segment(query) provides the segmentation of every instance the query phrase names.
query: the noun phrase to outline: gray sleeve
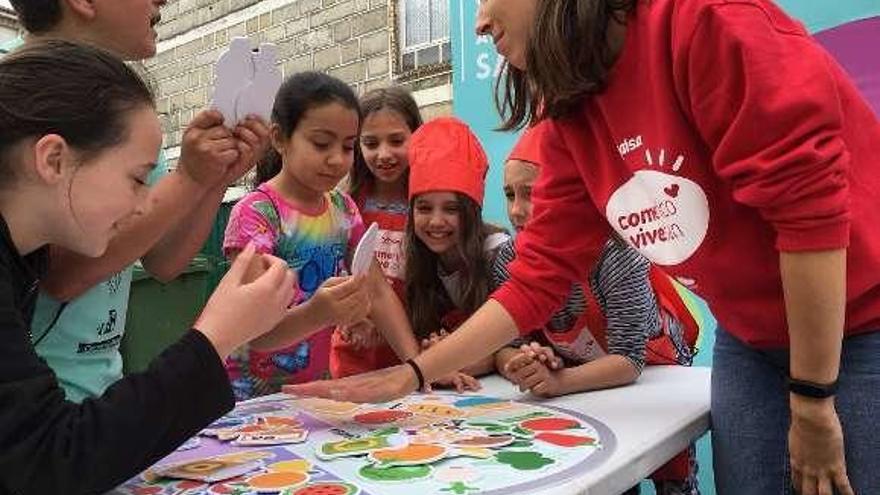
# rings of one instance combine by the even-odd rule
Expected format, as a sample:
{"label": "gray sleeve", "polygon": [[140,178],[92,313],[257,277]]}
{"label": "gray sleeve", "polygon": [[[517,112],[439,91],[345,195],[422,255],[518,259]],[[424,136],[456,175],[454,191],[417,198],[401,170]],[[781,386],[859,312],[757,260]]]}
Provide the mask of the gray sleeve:
{"label": "gray sleeve", "polygon": [[[508,268],[509,264],[512,263],[516,256],[514,241],[508,237],[506,241],[498,247],[491,268],[491,274],[490,287],[491,291],[496,290],[510,278],[510,274]],[[517,348],[534,340],[533,333],[518,337],[507,344],[507,347],[513,347]]]}
{"label": "gray sleeve", "polygon": [[591,276],[590,283],[599,305],[605,315],[607,323],[608,353],[627,357],[641,372],[645,361],[645,348],[648,336],[657,333],[661,327],[658,305],[648,277],[650,264],[648,260],[632,248],[615,239],[610,239],[606,245],[596,269]]}

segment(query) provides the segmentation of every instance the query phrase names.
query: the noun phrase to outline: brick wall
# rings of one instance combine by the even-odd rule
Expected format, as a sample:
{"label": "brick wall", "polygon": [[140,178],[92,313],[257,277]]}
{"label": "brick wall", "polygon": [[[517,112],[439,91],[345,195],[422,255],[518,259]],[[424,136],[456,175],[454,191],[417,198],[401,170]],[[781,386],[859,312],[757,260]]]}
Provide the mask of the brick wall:
{"label": "brick wall", "polygon": [[[359,92],[392,84],[390,42],[391,31],[388,0],[170,0],[162,10],[163,19],[159,27],[159,55],[146,63],[146,72],[156,88],[158,109],[161,113],[166,146],[170,151],[169,156],[174,163],[183,130],[194,114],[209,103],[213,78],[213,65],[232,37],[247,36],[255,43],[268,41],[279,45],[279,62],[285,75],[304,70],[317,70],[326,72],[351,84]],[[449,71],[403,82],[418,96],[420,91],[451,84]],[[438,101],[434,98],[422,105],[426,117],[451,113],[451,101]]]}

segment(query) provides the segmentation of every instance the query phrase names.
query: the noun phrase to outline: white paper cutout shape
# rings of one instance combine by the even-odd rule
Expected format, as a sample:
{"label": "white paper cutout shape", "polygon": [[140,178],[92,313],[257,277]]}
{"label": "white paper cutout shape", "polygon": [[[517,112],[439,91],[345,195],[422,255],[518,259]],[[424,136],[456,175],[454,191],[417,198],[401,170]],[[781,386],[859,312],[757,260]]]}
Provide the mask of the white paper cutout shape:
{"label": "white paper cutout shape", "polygon": [[355,250],[352,260],[352,275],[355,276],[367,273],[373,260],[375,255],[375,251],[379,238],[379,228],[377,223],[373,222],[366,231],[360,240]]}
{"label": "white paper cutout shape", "polygon": [[224,117],[224,123],[229,127],[233,127],[238,121],[236,113],[236,105],[239,94],[250,82],[253,76],[253,63],[249,39],[241,37],[237,37],[232,40],[228,49],[219,58],[215,66],[214,94],[211,106],[221,112]]}
{"label": "white paper cutout shape", "polygon": [[260,45],[259,50],[252,54],[254,73],[251,81],[240,93],[237,101],[236,114],[238,121],[242,120],[249,115],[257,115],[262,117],[265,121],[269,122],[276,95],[282,83],[282,76],[276,65],[278,49],[274,44],[265,43]]}
{"label": "white paper cutout shape", "polygon": [[264,43],[256,50],[252,50],[249,38],[237,37],[232,40],[228,49],[219,57],[215,67],[214,93],[211,106],[220,111],[224,118],[224,124],[231,129],[247,116],[253,114],[262,117],[266,122],[270,121],[272,108],[276,94],[282,82],[282,76],[276,66],[278,49],[274,44]]}

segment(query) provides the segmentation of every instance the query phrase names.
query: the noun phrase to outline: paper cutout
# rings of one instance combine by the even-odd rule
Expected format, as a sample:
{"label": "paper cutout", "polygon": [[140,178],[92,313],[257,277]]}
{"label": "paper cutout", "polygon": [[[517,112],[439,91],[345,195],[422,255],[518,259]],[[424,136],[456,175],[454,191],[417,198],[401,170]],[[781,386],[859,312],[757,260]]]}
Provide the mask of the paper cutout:
{"label": "paper cutout", "polygon": [[449,487],[441,489],[441,492],[449,492],[453,493],[457,495],[463,495],[470,492],[478,492],[481,490],[476,487],[472,487],[468,486],[465,482],[452,482]]}
{"label": "paper cutout", "polygon": [[374,221],[367,229],[359,241],[352,258],[351,273],[354,276],[366,274],[375,258],[375,251],[379,238],[379,225]]}
{"label": "paper cutout", "polygon": [[506,447],[512,448],[519,449],[525,449],[530,448],[535,444],[531,440],[527,440],[519,438]]}
{"label": "paper cutout", "polygon": [[503,419],[501,421],[505,423],[517,423],[536,418],[540,418],[551,417],[554,415],[545,411],[534,411],[532,412],[517,416]]}
{"label": "paper cutout", "polygon": [[270,122],[272,109],[276,95],[282,83],[282,76],[277,67],[278,48],[273,43],[262,43],[252,55],[254,73],[250,82],[240,93],[237,101],[236,116],[239,122],[249,115],[261,116],[266,122]]}
{"label": "paper cutout", "polygon": [[293,401],[297,406],[308,411],[323,415],[337,415],[341,416],[351,414],[361,408],[361,405],[356,403],[319,398],[303,398]]}
{"label": "paper cutout", "polygon": [[358,472],[360,476],[368,480],[382,482],[402,482],[416,480],[430,477],[433,470],[432,466],[424,465],[381,467],[366,465],[361,468]]}
{"label": "paper cutout", "polygon": [[297,472],[270,472],[248,478],[247,485],[253,490],[260,492],[276,493],[280,491],[298,486],[306,483],[309,479],[308,474]]}
{"label": "paper cutout", "polygon": [[475,491],[480,491],[480,488],[468,486],[468,484],[473,483],[481,478],[481,473],[475,467],[468,465],[453,465],[449,466],[444,466],[437,469],[434,474],[434,478],[441,483],[447,483],[451,486],[440,490],[444,492],[449,492],[460,495]]}
{"label": "paper cutout", "polygon": [[252,50],[249,38],[237,37],[231,40],[229,48],[221,54],[215,66],[214,92],[211,106],[220,111],[224,118],[224,124],[231,129],[248,115],[258,115],[268,122],[271,118],[271,112],[275,97],[282,82],[281,72],[276,67],[278,51],[276,45],[264,43],[258,49]]}
{"label": "paper cutout", "polygon": [[231,461],[236,462],[256,461],[274,458],[276,456],[270,451],[262,451],[249,451],[232,453],[221,456],[220,458]]}
{"label": "paper cutout", "polygon": [[282,492],[282,495],[358,495],[360,492],[360,488],[350,483],[338,482],[315,482],[303,487]]}
{"label": "paper cutout", "polygon": [[227,458],[216,457],[214,458],[200,459],[159,469],[154,473],[160,477],[177,478],[197,481],[212,482],[222,481],[239,476],[259,468],[262,464],[258,461],[244,460],[231,460]]}
{"label": "paper cutout", "polygon": [[437,403],[413,403],[406,406],[406,410],[419,415],[424,415],[447,419],[464,417],[468,414],[454,406]]}
{"label": "paper cutout", "polygon": [[224,481],[225,482],[210,484],[205,493],[212,495],[242,495],[248,492],[245,476],[232,479]]}
{"label": "paper cutout", "polygon": [[165,491],[164,487],[160,486],[149,486],[145,487],[139,488],[130,492],[133,495],[161,495]]}
{"label": "paper cutout", "polygon": [[525,471],[530,471],[539,470],[556,462],[537,452],[527,451],[504,451],[496,454],[495,457],[498,462],[509,465],[515,469]]}
{"label": "paper cutout", "polygon": [[498,421],[476,420],[474,421],[468,421],[464,423],[465,427],[478,429],[484,431],[490,435],[512,435],[517,438],[529,440],[534,437],[534,432],[523,428],[518,425]]}
{"label": "paper cutout", "polygon": [[244,403],[239,405],[231,412],[226,417],[237,417],[250,418],[254,416],[263,416],[276,414],[280,413],[289,412],[295,408],[295,401],[290,399],[276,400],[251,403]]}
{"label": "paper cutout", "polygon": [[506,434],[512,429],[511,425],[495,421],[477,420],[469,420],[464,423],[464,426],[471,428],[475,428],[483,430],[491,434],[495,433],[500,434]]}
{"label": "paper cutout", "polygon": [[487,448],[477,447],[459,447],[450,451],[447,455],[448,458],[455,457],[466,457],[480,459],[488,459],[493,458],[496,452]]}
{"label": "paper cutout", "polygon": [[502,403],[506,403],[510,402],[495,398],[480,396],[474,396],[458,400],[453,405],[460,408],[473,407],[488,406]]}
{"label": "paper cutout", "polygon": [[584,446],[591,446],[595,444],[596,439],[586,436],[580,436],[550,432],[541,432],[535,436],[535,439],[543,441],[556,446],[570,448]]}
{"label": "paper cutout", "polygon": [[242,426],[250,422],[252,418],[246,417],[234,417],[224,416],[211,424],[200,432],[201,435],[210,436],[217,436],[219,431],[223,431]]}
{"label": "paper cutout", "polygon": [[376,430],[372,430],[371,435],[376,436],[386,436],[398,434],[402,431],[398,426],[392,426]]}
{"label": "paper cutout", "polygon": [[515,438],[511,435],[500,435],[498,436],[476,436],[455,441],[453,445],[457,447],[495,448],[499,448],[509,445],[514,442]]}
{"label": "paper cutout", "polygon": [[404,447],[394,449],[376,450],[368,454],[368,459],[375,464],[383,467],[420,465],[433,463],[446,457],[449,451],[446,447],[436,444],[411,444]]}
{"label": "paper cutout", "polygon": [[255,433],[245,434],[232,441],[232,445],[247,446],[257,446],[280,445],[298,443],[304,442],[308,436],[308,431],[306,430],[292,428],[286,431],[281,429],[263,433]]}
{"label": "paper cutout", "polygon": [[301,459],[282,461],[271,464],[267,467],[268,470],[274,472],[297,472],[308,473],[312,468],[312,464],[307,460]]}
{"label": "paper cutout", "polygon": [[241,37],[236,37],[231,40],[229,48],[219,57],[215,66],[214,91],[211,106],[220,111],[224,118],[224,123],[229,127],[233,127],[238,121],[236,110],[236,105],[239,94],[249,83],[253,76],[253,64],[249,39]]}
{"label": "paper cutout", "polygon": [[555,417],[550,417],[546,418],[533,419],[525,421],[520,424],[523,428],[533,431],[560,431],[580,428],[580,422],[571,419]]}
{"label": "paper cutout", "polygon": [[301,428],[304,424],[299,420],[293,417],[279,416],[261,416],[257,418],[258,424],[262,424],[271,427],[292,427]]}
{"label": "paper cutout", "polygon": [[230,483],[223,483],[219,484],[214,484],[209,487],[206,493],[210,495],[238,495],[242,493],[242,489],[241,485]]}
{"label": "paper cutout", "polygon": [[372,411],[355,415],[353,419],[355,422],[367,425],[379,425],[393,423],[412,417],[414,413],[407,411],[388,409],[383,410]]}
{"label": "paper cutout", "polygon": [[284,416],[254,416],[245,418],[240,425],[226,428],[206,429],[201,434],[208,436],[214,436],[221,441],[231,441],[234,445],[255,446],[288,444],[304,442],[308,436],[308,430],[304,428],[302,422],[295,418]]}
{"label": "paper cutout", "polygon": [[447,426],[437,425],[433,425],[420,428],[411,432],[409,439],[410,443],[431,443],[452,444],[457,441],[472,436],[460,429]]}
{"label": "paper cutout", "polygon": [[182,451],[191,450],[197,448],[201,445],[201,441],[199,437],[195,436],[190,438],[175,450],[179,452]]}
{"label": "paper cutout", "polygon": [[327,442],[321,445],[317,451],[316,456],[322,459],[331,459],[339,457],[347,457],[364,455],[377,450],[387,449],[396,447],[406,443],[406,441],[394,435],[386,435],[382,436],[369,436],[332,442]]}

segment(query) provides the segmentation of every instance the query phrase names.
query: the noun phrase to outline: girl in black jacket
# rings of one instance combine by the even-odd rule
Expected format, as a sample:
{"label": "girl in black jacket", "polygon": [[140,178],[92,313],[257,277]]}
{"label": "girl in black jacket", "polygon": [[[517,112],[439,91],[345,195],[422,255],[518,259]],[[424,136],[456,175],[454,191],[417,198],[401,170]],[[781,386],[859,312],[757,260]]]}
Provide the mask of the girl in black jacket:
{"label": "girl in black jacket", "polygon": [[[221,362],[235,347],[273,328],[281,319],[292,296],[293,276],[282,261],[245,248],[211,298],[193,329],[156,359],[147,372],[129,376],[110,387],[102,397],[77,404],[67,401],[51,369],[34,353],[29,330],[39,279],[48,261],[47,245],[52,244],[89,256],[101,256],[119,224],[147,208],[145,179],[153,167],[162,139],[151,92],[138,75],[114,57],[97,49],[53,40],[26,48],[0,60],[0,494],[101,493],[137,474],[232,407],[233,397]],[[236,137],[222,144],[236,150],[247,145]]]}

